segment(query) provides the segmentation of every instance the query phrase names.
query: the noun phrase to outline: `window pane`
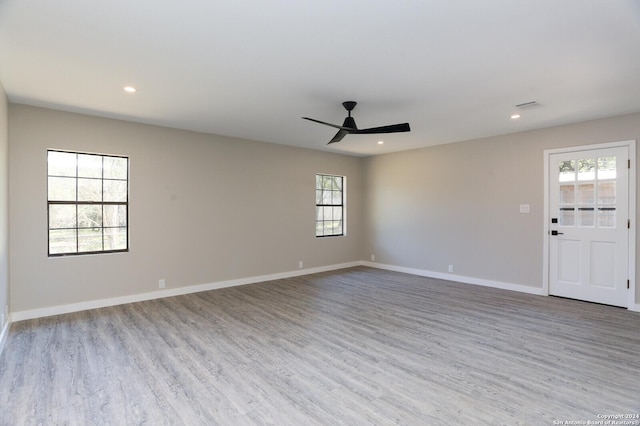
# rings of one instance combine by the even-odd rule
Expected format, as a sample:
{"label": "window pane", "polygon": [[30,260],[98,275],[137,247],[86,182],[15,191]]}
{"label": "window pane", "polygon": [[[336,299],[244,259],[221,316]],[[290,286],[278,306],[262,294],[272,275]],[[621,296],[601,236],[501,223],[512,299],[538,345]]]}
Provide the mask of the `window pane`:
{"label": "window pane", "polygon": [[559,226],[571,227],[575,226],[575,212],[574,208],[562,208],[560,209],[559,220]]}
{"label": "window pane", "polygon": [[119,157],[112,157],[104,156],[104,173],[103,177],[106,179],[117,179],[128,180],[128,159]]}
{"label": "window pane", "polygon": [[105,227],[120,227],[127,226],[127,207],[124,205],[105,205],[103,209],[103,223]]}
{"label": "window pane", "polygon": [[324,189],[330,190],[332,187],[332,177],[330,176],[325,176],[327,175],[323,176],[322,187]]}
{"label": "window pane", "polygon": [[332,204],[335,205],[341,205],[342,203],[342,192],[338,191],[333,191],[332,198]]}
{"label": "window pane", "polygon": [[78,185],[78,201],[91,201],[98,202],[102,201],[102,180],[98,179],[81,179],[77,179]]}
{"label": "window pane", "polygon": [[332,192],[328,190],[324,190],[323,193],[322,198],[323,196],[322,204],[330,205],[332,202]]}
{"label": "window pane", "polygon": [[90,155],[78,154],[78,177],[102,178],[102,156],[94,155]]}
{"label": "window pane", "polygon": [[332,225],[333,233],[333,234],[338,235],[343,233],[342,228],[342,222],[340,221],[334,221]]}
{"label": "window pane", "polygon": [[559,200],[561,204],[573,204],[575,201],[575,188],[574,184],[564,184],[560,186],[560,200]]}
{"label": "window pane", "polygon": [[332,179],[332,190],[340,190],[340,187],[339,182],[340,178],[336,176],[333,176]]}
{"label": "window pane", "polygon": [[78,252],[90,252],[101,251],[103,250],[102,239],[102,228],[92,228],[88,229],[78,229]]}
{"label": "window pane", "polygon": [[616,208],[599,208],[598,211],[598,227],[603,228],[614,228],[616,225]]}
{"label": "window pane", "polygon": [[598,179],[616,179],[616,157],[614,156],[612,157],[602,157],[598,158]]}
{"label": "window pane", "polygon": [[322,190],[316,190],[316,204],[322,204]]}
{"label": "window pane", "polygon": [[316,219],[317,221],[321,221],[324,219],[323,212],[323,207],[316,207]]}
{"label": "window pane", "polygon": [[332,219],[335,220],[342,220],[342,207],[333,207],[332,210]]}
{"label": "window pane", "polygon": [[322,221],[318,221],[317,223],[316,221],[316,236],[323,236],[323,223]]}
{"label": "window pane", "polygon": [[595,224],[595,208],[578,208],[578,226],[583,227],[593,227]]}
{"label": "window pane", "polygon": [[68,229],[63,230],[49,230],[49,253],[53,254],[76,253],[76,229]]}
{"label": "window pane", "polygon": [[609,182],[598,182],[598,204],[616,204],[616,181],[611,181]]}
{"label": "window pane", "polygon": [[559,182],[566,182],[575,181],[575,160],[565,161],[560,162],[559,167]]}
{"label": "window pane", "polygon": [[49,229],[62,228],[76,228],[76,205],[57,205],[49,205]]}
{"label": "window pane", "polygon": [[579,184],[577,189],[577,202],[581,204],[595,204],[595,184],[590,183],[588,184]]}
{"label": "window pane", "polygon": [[323,216],[324,220],[332,220],[333,218],[333,208],[331,207],[323,207]]}
{"label": "window pane", "polygon": [[78,228],[97,228],[102,227],[102,205],[78,205]]}
{"label": "window pane", "polygon": [[104,250],[121,250],[127,248],[127,228],[123,227],[121,228],[110,228],[104,229]]}
{"label": "window pane", "polygon": [[342,183],[343,179],[344,178],[336,176],[334,182],[334,189],[340,191],[342,191]]}
{"label": "window pane", "polygon": [[118,180],[104,180],[104,201],[117,202],[127,202],[127,182]]}
{"label": "window pane", "polygon": [[591,180],[595,179],[595,161],[594,157],[589,159],[582,159],[578,160],[578,180]]}
{"label": "window pane", "polygon": [[76,179],[72,178],[48,177],[48,201],[76,201]]}
{"label": "window pane", "polygon": [[324,226],[323,233],[325,235],[331,235],[333,234],[332,221],[327,221],[323,222]]}
{"label": "window pane", "polygon": [[76,177],[76,153],[66,153],[64,152],[48,151],[48,175],[53,176],[63,176]]}

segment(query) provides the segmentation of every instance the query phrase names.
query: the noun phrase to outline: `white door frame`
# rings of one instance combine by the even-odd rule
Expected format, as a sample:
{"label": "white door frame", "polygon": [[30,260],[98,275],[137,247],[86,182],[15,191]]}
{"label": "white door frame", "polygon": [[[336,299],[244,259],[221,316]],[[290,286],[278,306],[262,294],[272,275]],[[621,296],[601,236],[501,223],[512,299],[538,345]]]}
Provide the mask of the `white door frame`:
{"label": "white door frame", "polygon": [[640,310],[640,306],[635,306],[636,282],[635,284],[636,261],[636,197],[636,140],[623,141],[589,145],[576,146],[561,148],[544,150],[544,208],[543,213],[544,219],[543,230],[544,234],[543,239],[543,295],[549,295],[549,240],[550,226],[549,203],[549,168],[550,156],[554,154],[597,149],[620,147],[628,147],[629,157],[631,160],[631,165],[628,176],[629,182],[629,219],[631,219],[631,226],[629,230],[628,270],[628,276],[630,283],[627,305],[627,309],[632,310]]}

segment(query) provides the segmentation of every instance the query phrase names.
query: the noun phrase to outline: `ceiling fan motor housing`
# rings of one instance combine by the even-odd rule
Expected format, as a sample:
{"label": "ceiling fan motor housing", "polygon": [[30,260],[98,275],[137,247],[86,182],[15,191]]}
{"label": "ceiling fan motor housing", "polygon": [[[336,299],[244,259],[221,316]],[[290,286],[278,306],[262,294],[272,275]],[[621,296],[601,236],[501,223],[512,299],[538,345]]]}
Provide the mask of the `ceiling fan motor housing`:
{"label": "ceiling fan motor housing", "polygon": [[346,117],[343,123],[343,127],[349,127],[347,128],[357,129],[356,122],[355,124],[355,119],[349,115],[350,116]]}
{"label": "ceiling fan motor housing", "polygon": [[354,109],[357,104],[357,102],[353,101],[346,101],[342,103],[342,104],[346,110],[350,112],[351,111]]}

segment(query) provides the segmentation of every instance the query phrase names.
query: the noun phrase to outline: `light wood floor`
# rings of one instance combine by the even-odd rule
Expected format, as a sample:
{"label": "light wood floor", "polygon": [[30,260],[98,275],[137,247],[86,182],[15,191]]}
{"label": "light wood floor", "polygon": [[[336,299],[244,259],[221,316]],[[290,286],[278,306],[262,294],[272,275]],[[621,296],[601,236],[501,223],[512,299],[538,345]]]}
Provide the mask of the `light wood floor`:
{"label": "light wood floor", "polygon": [[552,425],[554,420],[598,420],[598,415],[640,413],[640,315],[622,309],[562,299],[536,296],[359,267],[351,269],[14,323],[0,360],[0,425],[108,424],[119,425],[149,424],[226,425],[265,424],[288,425],[386,424],[437,425]]}

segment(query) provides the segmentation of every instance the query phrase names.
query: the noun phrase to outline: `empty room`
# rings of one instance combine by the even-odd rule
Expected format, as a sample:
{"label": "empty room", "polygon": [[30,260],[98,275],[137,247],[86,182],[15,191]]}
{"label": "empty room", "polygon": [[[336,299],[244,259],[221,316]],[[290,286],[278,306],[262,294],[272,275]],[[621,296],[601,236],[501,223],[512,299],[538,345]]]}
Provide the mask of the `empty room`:
{"label": "empty room", "polygon": [[640,3],[630,0],[358,2],[206,1],[167,2],[0,0],[0,425],[127,425],[150,424],[219,425],[550,425],[571,424],[640,425],[640,304],[637,195],[640,124]]}

